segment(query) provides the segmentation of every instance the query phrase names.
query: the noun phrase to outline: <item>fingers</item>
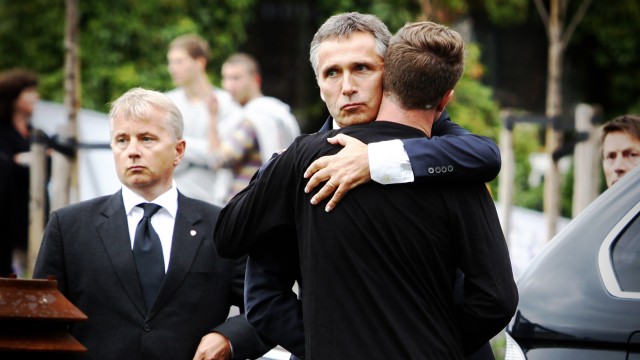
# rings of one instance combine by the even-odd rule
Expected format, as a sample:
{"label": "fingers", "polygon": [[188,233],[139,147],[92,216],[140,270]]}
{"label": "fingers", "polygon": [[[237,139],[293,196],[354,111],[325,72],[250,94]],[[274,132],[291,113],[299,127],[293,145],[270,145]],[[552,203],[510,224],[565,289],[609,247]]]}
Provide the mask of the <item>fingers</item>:
{"label": "fingers", "polygon": [[334,185],[331,181],[327,181],[324,186],[322,186],[318,192],[312,197],[310,201],[312,205],[316,205],[332,194],[332,193],[338,189],[338,186]]}
{"label": "fingers", "polygon": [[[329,212],[335,208],[341,200],[342,200],[343,196],[341,191],[336,190],[333,196],[330,200],[325,207],[325,212]],[[345,194],[347,190],[345,190]]]}
{"label": "fingers", "polygon": [[335,136],[327,139],[328,142],[334,145],[338,145],[345,146],[350,142],[353,140],[358,141],[359,141],[352,137],[344,134],[339,134]]}
{"label": "fingers", "polygon": [[333,193],[333,195],[325,207],[324,211],[329,212],[335,208],[342,199],[343,195],[343,191],[345,194],[347,190],[340,190],[342,188],[346,189],[346,186],[337,186],[333,185],[329,180],[321,189],[318,193],[313,196],[311,200],[312,205],[316,205],[328,197]]}
{"label": "fingers", "polygon": [[324,156],[314,161],[306,170],[303,176],[305,178],[311,177],[305,188],[305,192],[308,193],[320,183],[326,181],[328,177],[322,170],[324,170],[328,164],[329,160],[329,156]]}

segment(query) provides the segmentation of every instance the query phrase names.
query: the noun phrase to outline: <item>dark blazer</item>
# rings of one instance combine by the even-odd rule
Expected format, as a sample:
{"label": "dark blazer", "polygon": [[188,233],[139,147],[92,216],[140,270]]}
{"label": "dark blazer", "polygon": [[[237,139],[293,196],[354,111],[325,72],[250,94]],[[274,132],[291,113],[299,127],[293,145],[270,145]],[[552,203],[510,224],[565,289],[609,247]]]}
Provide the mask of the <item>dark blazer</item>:
{"label": "dark blazer", "polygon": [[[229,203],[221,213],[218,222],[218,226],[216,229],[216,241],[219,247],[218,249],[223,256],[228,256],[233,247],[243,246],[238,244],[243,242],[249,245],[248,248],[252,250],[249,264],[251,264],[254,258],[257,262],[261,261],[264,269],[265,266],[268,271],[273,271],[272,264],[278,266],[284,263],[281,261],[276,261],[272,263],[265,261],[265,258],[260,256],[265,254],[263,251],[270,246],[273,245],[275,251],[275,245],[277,244],[271,234],[267,234],[266,231],[272,231],[276,229],[284,227],[295,228],[299,231],[295,233],[300,234],[308,230],[307,223],[303,224],[293,219],[299,220],[300,216],[305,219],[307,212],[311,213],[314,211],[318,218],[326,222],[329,220],[322,216],[327,216],[321,211],[322,207],[318,205],[319,211],[306,203],[308,200],[308,195],[302,194],[301,189],[304,185],[304,180],[302,179],[301,172],[315,156],[324,155],[338,149],[326,149],[318,155],[316,155],[319,150],[316,149],[322,146],[326,146],[324,142],[320,142],[326,137],[321,134],[316,134],[316,136],[310,136],[297,142],[300,146],[296,147],[294,146],[282,155],[278,160],[285,158],[284,162],[290,161],[293,163],[280,164],[282,167],[267,167],[263,176],[267,176],[265,181],[261,177],[253,182],[254,187],[260,185],[264,186],[264,184],[268,182],[272,184],[273,179],[282,177],[282,184],[285,184],[285,180],[287,185],[282,185],[283,188],[291,189],[294,183],[298,192],[289,193],[289,195],[285,201],[298,201],[295,207],[288,206],[292,209],[288,210],[284,213],[292,216],[287,218],[288,215],[278,215],[283,212],[275,212],[263,211],[262,207],[266,198],[263,191],[264,189],[256,192],[256,188],[249,188],[240,194]],[[466,325],[474,325],[468,328],[478,327],[479,325],[486,326],[481,322],[476,322],[472,319],[467,319],[469,320],[465,326],[460,326],[464,329],[457,329],[466,331],[459,331],[468,354],[470,353],[478,348],[484,342],[486,343],[488,332],[481,337],[477,336],[467,336],[467,333],[472,333],[467,329]],[[378,128],[377,133],[382,134],[386,134],[383,131],[385,126],[391,128],[391,124],[372,124],[368,127],[371,128],[375,125]],[[489,243],[495,242],[500,243],[498,235],[502,235],[499,231],[495,231],[496,236],[495,239],[490,236],[485,236],[484,238]],[[442,295],[446,301],[445,303],[450,304],[449,300],[445,298],[450,298],[451,295],[446,294],[453,289],[446,289],[446,286],[441,286],[438,291],[443,290],[446,295]],[[489,210],[495,211],[493,204],[487,201],[488,197],[485,197],[483,201],[485,202],[484,206]],[[299,144],[303,144],[307,147],[308,153],[298,158],[296,157],[303,146]],[[473,293],[478,294],[476,286],[470,286],[468,298],[470,299],[474,296]],[[313,293],[315,298],[323,292],[323,287],[321,286],[315,288],[316,292]],[[355,127],[343,130],[346,133],[356,133],[360,130]],[[512,314],[505,312],[501,316],[501,321],[508,321],[508,319]],[[274,311],[276,307],[276,302],[271,302],[272,305],[264,307],[264,309]],[[303,293],[308,293],[307,283],[307,279],[303,277],[304,282],[303,287]],[[496,333],[505,325],[496,323],[493,326]],[[348,216],[346,221],[342,215],[338,219],[344,223],[348,223],[353,217]],[[508,255],[501,259],[503,264],[507,269],[508,261]],[[271,273],[263,272],[261,273],[254,273],[259,277],[270,276]],[[306,252],[303,248],[300,253],[300,257],[308,256],[310,252]],[[251,300],[251,292],[248,287],[245,295],[247,296],[247,300]],[[270,294],[264,298],[268,301],[275,299],[274,294]],[[316,243],[322,243],[321,238],[317,238],[317,232],[309,231],[312,234],[316,234]],[[494,230],[499,229],[499,224],[495,221],[491,223],[494,227]],[[508,289],[515,289],[512,278],[510,281]],[[330,337],[329,335],[325,334],[321,331],[316,333],[316,336],[325,336]],[[472,251],[468,253],[472,256],[462,260],[468,261],[475,256]],[[322,316],[318,317],[319,314],[312,311],[310,311],[311,314],[316,316],[316,320]],[[477,276],[476,269],[468,268],[471,269],[471,274]],[[286,195],[279,190],[270,194],[278,193],[285,197]],[[337,246],[331,249],[338,253],[340,246]],[[487,316],[483,321],[492,321],[490,316]],[[324,299],[329,301],[325,302],[325,305],[329,304],[329,309],[331,308],[330,303],[330,299]],[[276,175],[276,170],[273,169],[275,168],[284,173]],[[406,188],[420,188],[417,186],[413,187],[407,184]],[[288,286],[290,289],[290,284],[285,284],[286,286],[282,287],[283,291]],[[251,310],[248,311],[248,317],[251,321]],[[227,246],[225,244],[235,242],[235,245]],[[313,308],[314,305],[307,303],[308,308]],[[265,227],[256,228],[262,224],[267,224]],[[346,242],[341,242],[341,244],[349,244],[348,238]],[[500,272],[492,274],[494,275],[502,276]],[[454,186],[449,185],[447,189],[451,190]],[[368,186],[376,187],[380,185],[372,184]],[[470,240],[469,244],[478,244],[475,242]],[[259,295],[253,299],[260,301]],[[429,187],[422,186],[421,189],[429,189]],[[285,179],[284,174],[288,175],[289,179]],[[322,279],[322,275],[321,275],[315,280]],[[263,288],[256,288],[257,291],[263,290]],[[237,219],[242,219],[241,223],[237,222]],[[295,261],[297,257],[293,257],[291,261]],[[343,264],[350,263],[346,259]],[[271,175],[268,175],[270,169],[272,170]],[[501,250],[507,249],[502,245]],[[330,225],[326,223],[321,227],[325,228],[325,225]],[[476,180],[476,185],[480,185],[478,181]],[[331,135],[335,135],[336,132],[332,132]],[[460,263],[466,266],[464,261]],[[276,286],[280,286],[280,284],[276,282]],[[501,287],[498,291],[504,291]],[[488,304],[488,302],[481,305],[484,306]],[[361,130],[364,135],[365,130]],[[257,218],[252,217],[257,214]],[[329,230],[333,226],[328,226]],[[480,238],[480,234],[477,234],[478,238]],[[256,285],[255,283],[246,285]],[[248,301],[248,306],[252,301]],[[363,334],[359,334],[361,339]],[[506,254],[503,250],[502,255]],[[252,273],[249,270],[248,275]],[[511,297],[509,301],[514,300]],[[303,354],[298,352],[297,354],[301,355]],[[222,237],[217,236],[219,233]],[[250,206],[242,206],[244,205],[252,205]],[[313,208],[317,210],[309,210]],[[251,212],[250,216],[247,212]],[[317,256],[314,260],[318,260]],[[319,273],[315,273],[316,277]],[[397,125],[392,128],[397,128]],[[455,188],[452,192],[455,193]],[[246,225],[251,223],[251,226]],[[494,216],[492,220],[496,219]],[[481,270],[478,274],[483,272]],[[305,317],[305,324],[307,320]],[[255,292],[253,295],[257,295]],[[306,142],[305,140],[310,140]],[[309,266],[307,262],[307,267]],[[487,327],[485,331],[489,328]]]}
{"label": "dark blazer", "polygon": [[243,287],[245,259],[233,260],[223,259],[218,256],[211,240],[214,225],[220,208],[179,194],[169,267],[158,296],[150,311],[146,312],[142,293],[133,258],[121,191],[115,194],[75,204],[53,212],[47,225],[34,272],[34,278],[44,278],[51,274],[57,279],[60,291],[90,319],[71,326],[70,333],[89,349],[87,359],[192,359],[202,336],[213,331],[221,333],[229,339],[233,347],[235,358],[255,358],[268,350],[243,315],[227,319],[231,305],[236,305],[243,309]]}
{"label": "dark blazer", "polygon": [[[297,259],[296,235],[283,233],[272,236],[269,243],[252,250],[247,269],[246,293],[247,317],[260,333],[272,341],[276,342],[294,354],[293,359],[304,356],[304,333],[300,302],[290,290],[295,280],[301,281]],[[491,139],[473,134],[451,121],[449,114],[445,110],[433,127],[434,138],[401,139],[409,156],[417,181],[438,177],[445,179],[474,178],[485,182],[493,180],[499,172],[501,163],[499,149]],[[466,358],[469,360],[493,360],[494,357],[489,343],[485,343],[480,349]],[[425,141],[437,141],[438,136],[449,136],[448,142],[441,142],[436,146],[424,146]],[[429,172],[429,169],[448,167],[455,167],[456,173]],[[333,130],[333,119],[329,117],[318,132]],[[458,272],[458,291],[455,299],[462,299],[462,273]]]}

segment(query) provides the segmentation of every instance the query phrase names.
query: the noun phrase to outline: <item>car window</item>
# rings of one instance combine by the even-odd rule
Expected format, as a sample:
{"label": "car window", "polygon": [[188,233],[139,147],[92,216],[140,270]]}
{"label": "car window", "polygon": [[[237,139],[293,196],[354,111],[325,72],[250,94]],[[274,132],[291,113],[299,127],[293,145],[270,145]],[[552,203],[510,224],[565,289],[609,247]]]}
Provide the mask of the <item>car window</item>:
{"label": "car window", "polygon": [[612,248],[612,263],[615,274],[622,291],[629,292],[640,292],[640,214],[637,214],[631,222],[625,228],[621,233]]}

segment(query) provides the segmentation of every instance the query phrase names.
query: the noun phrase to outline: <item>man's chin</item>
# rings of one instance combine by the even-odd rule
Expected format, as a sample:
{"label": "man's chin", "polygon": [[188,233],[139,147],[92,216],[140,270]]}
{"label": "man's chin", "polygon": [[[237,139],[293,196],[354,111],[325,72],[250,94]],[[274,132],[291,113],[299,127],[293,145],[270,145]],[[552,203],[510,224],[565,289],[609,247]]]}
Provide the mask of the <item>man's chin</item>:
{"label": "man's chin", "polygon": [[352,115],[344,116],[342,120],[342,121],[337,122],[342,126],[347,126],[365,124],[370,122],[374,120],[374,116],[371,116],[367,114],[350,114]]}

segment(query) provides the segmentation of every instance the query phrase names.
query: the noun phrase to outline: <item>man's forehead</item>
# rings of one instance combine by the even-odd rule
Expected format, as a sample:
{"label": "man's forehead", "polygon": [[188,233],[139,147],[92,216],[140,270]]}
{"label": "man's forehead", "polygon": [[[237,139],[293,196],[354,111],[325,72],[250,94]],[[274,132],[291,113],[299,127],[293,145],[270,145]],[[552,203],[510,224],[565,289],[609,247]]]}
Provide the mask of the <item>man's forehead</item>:
{"label": "man's forehead", "polygon": [[374,37],[368,33],[361,32],[352,34],[348,37],[344,36],[331,38],[326,40],[321,43],[318,49],[319,57],[319,68],[334,65],[327,62],[352,62],[356,63],[365,62],[382,62],[383,60],[376,50],[376,42]]}
{"label": "man's forehead", "polygon": [[603,143],[603,152],[610,152],[632,150],[636,150],[640,149],[640,140],[625,132],[618,131],[607,134]]}
{"label": "man's forehead", "polygon": [[176,59],[178,59],[191,58],[188,53],[186,49],[179,47],[175,47],[168,50],[167,54],[167,58]]}

